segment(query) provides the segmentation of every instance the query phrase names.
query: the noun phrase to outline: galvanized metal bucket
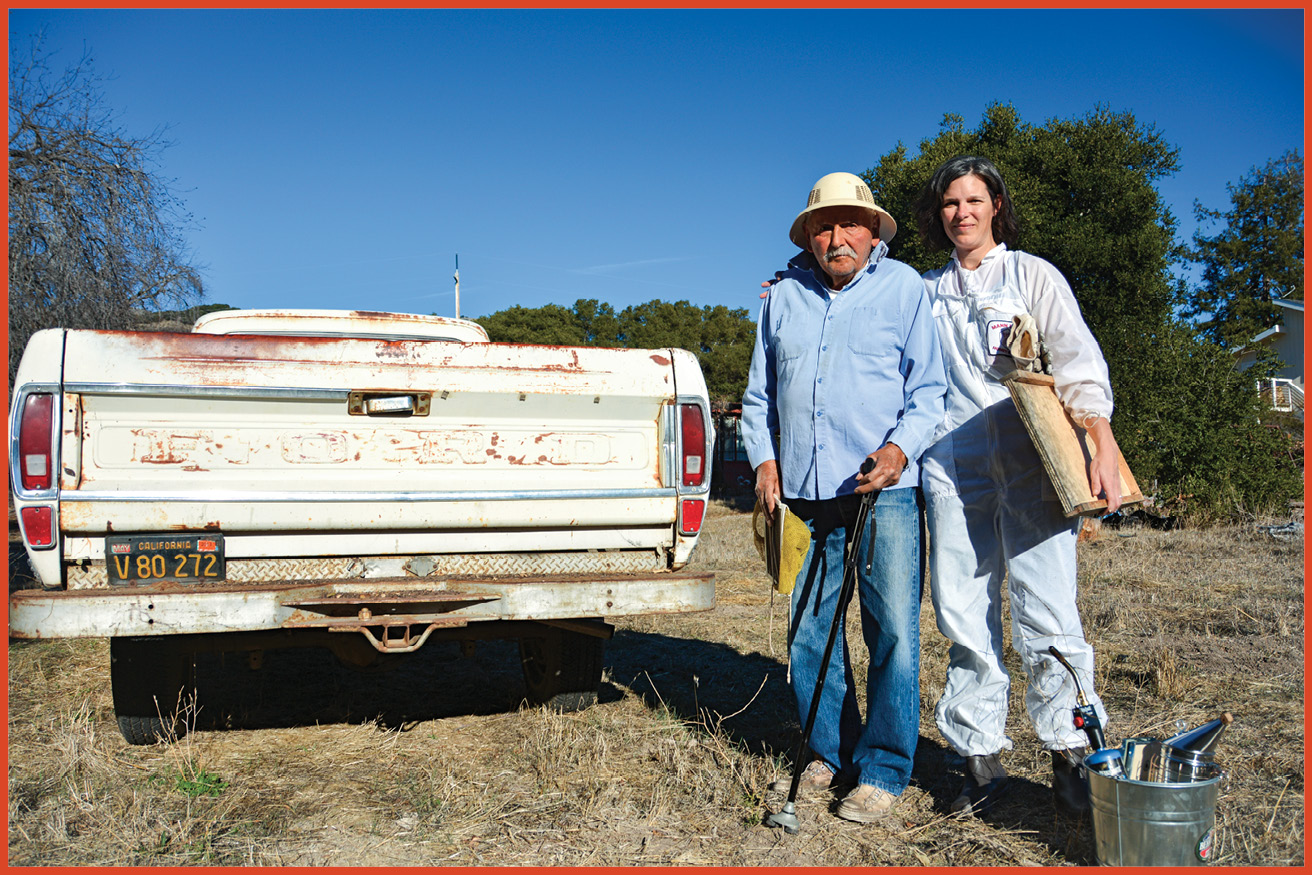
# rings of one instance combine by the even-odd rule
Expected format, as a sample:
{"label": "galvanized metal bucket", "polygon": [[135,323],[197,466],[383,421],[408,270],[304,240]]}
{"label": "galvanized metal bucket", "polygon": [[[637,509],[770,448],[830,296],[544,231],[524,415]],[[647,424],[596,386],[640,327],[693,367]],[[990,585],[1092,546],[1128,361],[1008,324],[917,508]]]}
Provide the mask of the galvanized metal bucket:
{"label": "galvanized metal bucket", "polygon": [[1090,769],[1088,776],[1092,809],[1096,856],[1100,864],[1118,866],[1195,866],[1208,864],[1212,856],[1216,804],[1222,775],[1218,773],[1206,780],[1178,783],[1162,783],[1110,777]]}

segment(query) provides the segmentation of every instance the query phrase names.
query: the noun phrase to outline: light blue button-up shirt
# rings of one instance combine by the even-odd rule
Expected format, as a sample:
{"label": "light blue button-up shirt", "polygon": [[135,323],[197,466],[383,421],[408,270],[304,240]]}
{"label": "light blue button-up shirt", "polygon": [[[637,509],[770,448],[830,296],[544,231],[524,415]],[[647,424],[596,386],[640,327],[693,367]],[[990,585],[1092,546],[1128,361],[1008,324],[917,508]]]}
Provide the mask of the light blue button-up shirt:
{"label": "light blue button-up shirt", "polygon": [[821,281],[822,271],[809,253],[799,254],[762,304],[742,415],[745,446],[753,469],[769,459],[778,459],[783,498],[826,499],[854,492],[862,460],[888,442],[897,444],[910,463],[893,489],[920,485],[919,459],[944,417],[945,371],[931,307],[922,277],[906,264],[885,257],[887,246],[877,242],[863,271],[840,291],[833,292]]}

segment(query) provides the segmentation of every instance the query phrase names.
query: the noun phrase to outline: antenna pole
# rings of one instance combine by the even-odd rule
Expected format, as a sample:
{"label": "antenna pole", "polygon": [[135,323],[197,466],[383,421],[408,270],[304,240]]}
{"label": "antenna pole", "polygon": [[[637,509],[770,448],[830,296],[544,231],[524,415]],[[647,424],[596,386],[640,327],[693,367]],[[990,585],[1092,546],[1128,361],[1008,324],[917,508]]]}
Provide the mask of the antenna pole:
{"label": "antenna pole", "polygon": [[455,289],[455,314],[456,318],[460,318],[460,281],[458,263],[458,253],[456,253],[455,260],[455,271],[454,275]]}

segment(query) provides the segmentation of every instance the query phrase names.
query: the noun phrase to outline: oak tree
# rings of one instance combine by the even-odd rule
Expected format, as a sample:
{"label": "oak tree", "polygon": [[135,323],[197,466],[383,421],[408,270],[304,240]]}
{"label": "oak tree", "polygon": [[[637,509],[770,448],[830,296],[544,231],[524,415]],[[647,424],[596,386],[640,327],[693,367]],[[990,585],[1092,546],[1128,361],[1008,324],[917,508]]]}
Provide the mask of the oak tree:
{"label": "oak tree", "polygon": [[1174,272],[1184,264],[1187,251],[1176,239],[1176,221],[1154,184],[1179,169],[1178,151],[1151,125],[1143,125],[1131,114],[1100,107],[1081,117],[1027,125],[1010,105],[992,104],[974,129],[968,129],[960,116],[946,115],[938,135],[922,140],[915,155],[900,143],[864,175],[877,201],[899,219],[900,230],[890,245],[891,254],[922,271],[942,266],[949,253],[931,251],[917,232],[912,205],[936,168],[950,158],[967,153],[987,157],[997,165],[1011,193],[1020,226],[1018,248],[1049,260],[1066,276],[1107,361],[1115,398],[1114,429],[1124,455],[1141,486],[1166,500],[1190,495],[1188,508],[1204,516],[1279,507],[1300,490],[1298,467],[1291,462],[1287,435],[1259,424],[1261,409],[1252,381],[1236,373],[1230,353],[1177,314],[1179,278]]}

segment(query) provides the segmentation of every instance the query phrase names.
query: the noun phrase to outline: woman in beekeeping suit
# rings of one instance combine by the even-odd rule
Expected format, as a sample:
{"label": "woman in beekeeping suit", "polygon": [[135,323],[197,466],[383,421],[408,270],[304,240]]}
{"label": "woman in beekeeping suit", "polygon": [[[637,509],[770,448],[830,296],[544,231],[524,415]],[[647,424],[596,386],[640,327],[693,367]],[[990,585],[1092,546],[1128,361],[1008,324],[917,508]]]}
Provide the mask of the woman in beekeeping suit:
{"label": "woman in beekeeping suit", "polygon": [[[1084,638],[1076,605],[1076,543],[1080,518],[1067,519],[1001,377],[1028,362],[1011,354],[1017,331],[1035,329],[1046,348],[1058,397],[1075,422],[1088,430],[1098,448],[1089,468],[1091,494],[1106,497],[1108,513],[1121,505],[1118,449],[1109,424],[1114,404],[1106,364],[1063,275],[1048,261],[1013,249],[1018,228],[1007,189],[996,167],[987,159],[965,155],[948,161],[935,172],[915,205],[920,232],[931,248],[952,249],[946,266],[924,274],[947,367],[947,417],[921,464],[931,548],[932,597],[939,629],[951,642],[946,688],[936,707],[936,722],[943,736],[966,760],[966,782],[951,809],[980,814],[994,802],[1007,780],[999,755],[1013,746],[1005,731],[1010,679],[1002,664],[1001,586],[1005,576],[1011,602],[1012,638],[1029,678],[1025,702],[1038,736],[1052,757],[1054,802],[1059,810],[1076,816],[1088,808],[1087,785],[1079,765],[1086,739],[1071,723],[1077,696],[1070,677],[1047,650],[1054,645],[1074,667],[1086,692],[1093,691],[1093,652]],[[1106,712],[1095,696],[1092,702],[1105,726]]]}

